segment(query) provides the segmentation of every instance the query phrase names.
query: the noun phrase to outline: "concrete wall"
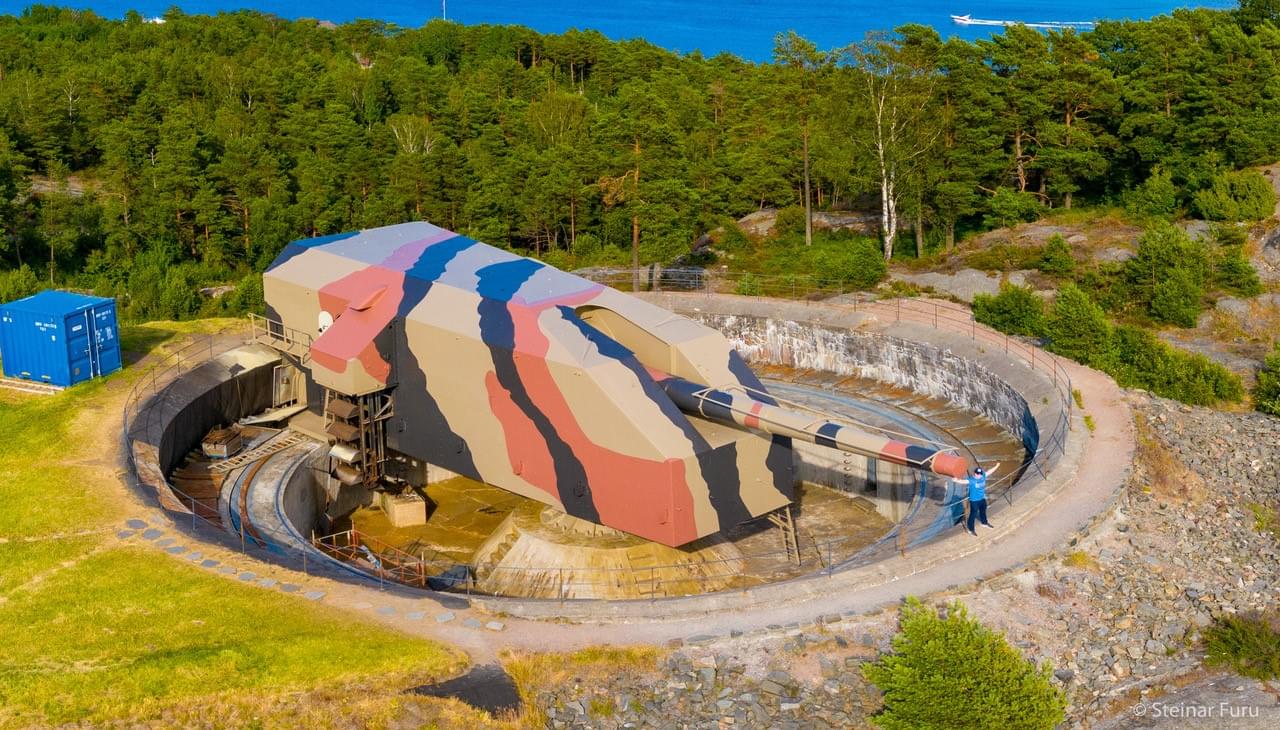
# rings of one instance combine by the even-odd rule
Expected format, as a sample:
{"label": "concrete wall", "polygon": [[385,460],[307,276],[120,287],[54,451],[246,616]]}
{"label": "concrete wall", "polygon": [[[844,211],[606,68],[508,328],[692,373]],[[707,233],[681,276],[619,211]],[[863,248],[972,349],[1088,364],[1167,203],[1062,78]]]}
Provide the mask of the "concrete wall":
{"label": "concrete wall", "polygon": [[158,454],[158,466],[163,474],[168,475],[213,427],[234,422],[243,416],[263,411],[271,406],[272,372],[280,358],[273,351],[261,346],[247,346],[224,353],[184,374],[147,402],[131,425],[131,438],[156,447]]}
{"label": "concrete wall", "polygon": [[908,340],[881,333],[842,329],[820,324],[705,311],[685,311],[687,315],[724,333],[747,360],[870,378],[946,400],[960,407],[983,415],[1021,440],[1030,453],[1034,453],[1040,438],[1039,428],[1025,398],[1003,379],[979,363],[926,343]]}
{"label": "concrete wall", "polygon": [[882,516],[895,523],[903,519],[909,510],[910,504],[918,493],[921,476],[912,469],[865,456],[848,453],[810,443],[795,441],[793,447],[797,460],[797,477],[804,482],[832,488],[870,500]]}
{"label": "concrete wall", "polygon": [[327,449],[320,448],[302,464],[297,466],[289,475],[280,498],[280,502],[287,520],[303,537],[309,537],[313,529],[317,530],[326,500],[324,488],[316,479],[322,479],[327,463]]}

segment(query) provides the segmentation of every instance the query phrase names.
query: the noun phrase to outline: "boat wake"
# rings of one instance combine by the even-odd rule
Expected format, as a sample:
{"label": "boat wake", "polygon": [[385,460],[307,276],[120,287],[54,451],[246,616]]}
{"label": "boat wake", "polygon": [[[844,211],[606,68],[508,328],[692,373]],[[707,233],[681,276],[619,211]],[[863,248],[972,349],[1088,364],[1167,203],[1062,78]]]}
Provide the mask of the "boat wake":
{"label": "boat wake", "polygon": [[1048,29],[1090,29],[1095,25],[1095,21],[1040,21],[1032,22],[1017,20],[1005,20],[972,18],[970,14],[964,15],[950,15],[952,21],[959,25],[992,26],[1006,27],[1017,25],[1024,25],[1031,28]]}

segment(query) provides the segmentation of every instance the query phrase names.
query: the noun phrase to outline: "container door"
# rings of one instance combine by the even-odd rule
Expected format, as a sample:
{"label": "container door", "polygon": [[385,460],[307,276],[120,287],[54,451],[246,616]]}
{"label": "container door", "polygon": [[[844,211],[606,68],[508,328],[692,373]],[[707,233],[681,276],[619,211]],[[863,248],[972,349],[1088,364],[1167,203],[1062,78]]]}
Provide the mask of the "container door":
{"label": "container door", "polygon": [[92,320],[91,309],[66,316],[65,331],[67,353],[69,365],[69,386],[94,377],[96,364],[93,354],[93,340],[91,336]]}
{"label": "container door", "polygon": [[105,304],[97,307],[93,310],[93,320],[96,367],[96,375],[102,375],[109,374],[119,369],[122,364],[114,304]]}

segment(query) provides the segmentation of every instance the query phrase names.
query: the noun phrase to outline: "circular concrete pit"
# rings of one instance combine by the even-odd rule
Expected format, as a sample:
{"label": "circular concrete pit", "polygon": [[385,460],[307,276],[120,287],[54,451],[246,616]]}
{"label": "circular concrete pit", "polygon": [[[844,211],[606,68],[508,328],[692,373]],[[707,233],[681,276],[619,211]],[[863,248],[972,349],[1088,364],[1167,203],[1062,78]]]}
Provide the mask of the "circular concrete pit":
{"label": "circular concrete pit", "polygon": [[[790,543],[775,523],[763,517],[682,548],[672,548],[570,518],[528,499],[460,477],[446,478],[427,486],[420,524],[395,524],[389,511],[404,508],[372,496],[352,505],[334,505],[317,464],[326,451],[304,420],[299,426],[245,427],[245,452],[258,456],[218,471],[188,443],[189,457],[170,468],[171,483],[200,516],[219,522],[233,537],[280,554],[306,550],[317,563],[343,562],[342,569],[394,579],[421,587],[520,599],[654,600],[720,592],[744,592],[765,585],[864,566],[925,544],[955,528],[965,512],[963,496],[943,478],[814,445],[797,444],[797,497],[791,511],[796,541]],[[948,447],[981,464],[1002,463],[1002,472],[991,488],[993,505],[1023,477],[1041,439],[1041,424],[1057,413],[1041,376],[1015,383],[945,349],[895,333],[713,311],[702,301],[690,315],[726,333],[778,398],[825,411],[858,425],[900,434],[899,438]],[[264,408],[245,398],[246,416]],[[240,368],[230,379],[253,377],[253,371]],[[201,409],[202,398],[194,396],[186,408]]]}

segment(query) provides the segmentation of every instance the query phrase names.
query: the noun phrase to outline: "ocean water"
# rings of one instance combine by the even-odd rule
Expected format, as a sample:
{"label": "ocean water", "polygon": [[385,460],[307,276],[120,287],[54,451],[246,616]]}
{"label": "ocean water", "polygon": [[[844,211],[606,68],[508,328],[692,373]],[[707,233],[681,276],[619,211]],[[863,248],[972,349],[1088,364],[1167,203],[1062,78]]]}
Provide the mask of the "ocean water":
{"label": "ocean water", "polygon": [[[131,8],[147,17],[160,16],[172,5],[192,14],[252,8],[290,18],[306,17],[342,22],[358,18],[375,18],[412,28],[443,16],[462,23],[520,24],[551,34],[574,28],[598,30],[612,39],[643,38],[655,44],[681,52],[700,51],[707,56],[726,51],[757,62],[770,59],[775,34],[793,29],[825,49],[841,47],[864,37],[868,31],[888,30],[906,23],[933,25],[942,35],[976,39],[1001,30],[996,27],[955,25],[949,16],[968,14],[974,18],[1039,22],[1092,21],[1103,19],[1141,19],[1167,13],[1179,7],[1235,7],[1235,0],[1208,0],[1190,3],[1171,0],[899,0],[892,2],[869,0],[809,0],[805,2],[754,0],[684,1],[676,0],[600,0],[585,3],[566,0],[385,0],[374,4],[331,0],[43,0],[47,3],[92,9],[103,17],[120,18]],[[18,14],[29,4],[22,0],[0,0],[0,13]]]}

